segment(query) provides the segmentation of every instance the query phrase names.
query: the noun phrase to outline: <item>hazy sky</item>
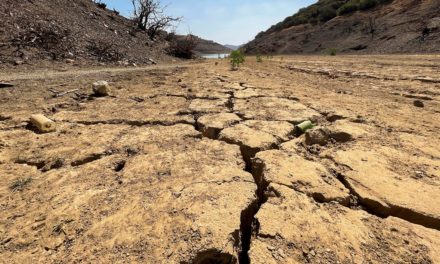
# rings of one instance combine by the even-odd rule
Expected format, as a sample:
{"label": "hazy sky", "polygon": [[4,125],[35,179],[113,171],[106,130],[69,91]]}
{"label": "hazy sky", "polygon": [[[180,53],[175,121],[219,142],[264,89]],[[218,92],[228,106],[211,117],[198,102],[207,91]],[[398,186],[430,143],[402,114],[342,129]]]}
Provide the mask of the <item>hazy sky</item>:
{"label": "hazy sky", "polygon": [[[299,8],[304,7],[316,2],[318,0],[162,0],[163,4],[168,5],[167,13],[171,15],[185,17],[176,30],[180,34],[192,33],[206,39],[213,40],[222,44],[243,44],[253,39],[256,34],[268,28],[272,25],[295,13]],[[114,8],[126,16],[131,15],[131,0],[102,0],[107,4],[109,8]]]}

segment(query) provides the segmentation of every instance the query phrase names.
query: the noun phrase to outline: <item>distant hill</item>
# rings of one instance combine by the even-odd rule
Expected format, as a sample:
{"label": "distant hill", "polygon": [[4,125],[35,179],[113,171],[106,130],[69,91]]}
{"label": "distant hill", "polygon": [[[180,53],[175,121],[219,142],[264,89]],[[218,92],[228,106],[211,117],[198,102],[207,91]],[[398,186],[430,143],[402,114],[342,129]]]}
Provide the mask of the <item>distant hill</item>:
{"label": "distant hill", "polygon": [[[213,54],[228,53],[232,50],[222,45],[211,40],[206,40],[197,36],[193,35],[192,35],[194,38],[197,44],[196,49],[195,47],[195,52],[199,54]],[[177,37],[181,38],[185,38],[188,36],[184,36],[183,37],[182,35]]]}
{"label": "distant hill", "polygon": [[151,61],[169,58],[166,54],[166,42],[162,40],[152,41],[143,31],[137,30],[132,21],[122,16],[117,12],[107,9],[103,5],[99,6],[89,0],[0,0],[0,61],[5,62],[41,60],[58,60],[67,58],[109,62],[126,61],[144,63],[151,63]]}
{"label": "distant hill", "polygon": [[268,53],[281,54],[304,53],[321,53],[330,50],[347,53],[431,53],[440,52],[440,0],[319,0],[317,3],[301,10],[296,14],[273,26],[266,31],[259,33],[254,40],[246,44],[244,48],[247,53]]}
{"label": "distant hill", "polygon": [[232,50],[236,50],[240,48],[242,45],[231,45],[228,44],[224,45],[224,46]]}
{"label": "distant hill", "polygon": [[197,45],[195,51],[202,54],[211,54],[228,53],[232,50],[231,49],[227,47],[215,42],[211,40],[206,40],[199,37],[196,37]]}

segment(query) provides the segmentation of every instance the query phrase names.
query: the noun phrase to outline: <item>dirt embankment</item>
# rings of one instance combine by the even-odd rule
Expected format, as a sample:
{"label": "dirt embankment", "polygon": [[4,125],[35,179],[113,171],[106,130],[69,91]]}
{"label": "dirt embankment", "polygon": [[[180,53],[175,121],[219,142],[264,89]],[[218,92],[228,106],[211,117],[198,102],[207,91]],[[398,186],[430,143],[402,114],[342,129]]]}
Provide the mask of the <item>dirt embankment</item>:
{"label": "dirt embankment", "polygon": [[169,60],[165,53],[167,45],[166,41],[160,40],[151,40],[144,31],[137,30],[131,21],[121,16],[118,12],[99,7],[90,0],[78,0],[74,1],[62,0],[3,0],[0,4],[0,63],[13,64],[39,63],[43,61],[67,61],[71,63],[83,61],[99,63],[131,63],[150,64],[156,61]]}
{"label": "dirt embankment", "polygon": [[307,23],[289,27],[282,27],[273,32],[269,31],[261,33],[252,41],[244,46],[247,53],[295,54],[302,53],[324,53],[333,51],[339,53],[373,54],[404,53],[440,53],[440,5],[437,0],[428,0],[424,1],[414,0],[395,0],[388,4],[384,4],[365,11],[360,11],[336,17],[324,23],[319,22],[314,25]]}
{"label": "dirt embankment", "polygon": [[[157,263],[354,263],[440,263],[440,209],[438,205],[440,180],[439,118],[440,102],[438,67],[440,60],[439,56],[379,56],[357,57],[341,56],[337,57],[289,57],[255,63],[251,57],[239,71],[230,71],[227,60],[180,65],[157,66],[150,68],[80,70],[41,74],[2,74],[0,78],[15,86],[0,88],[0,210],[0,259],[10,263],[109,262]],[[29,115],[41,112],[56,122],[57,132],[40,134],[28,124]],[[108,80],[112,88],[111,97],[92,97],[91,83],[98,80]],[[318,126],[304,135],[297,134],[294,126],[305,120],[311,120]]]}

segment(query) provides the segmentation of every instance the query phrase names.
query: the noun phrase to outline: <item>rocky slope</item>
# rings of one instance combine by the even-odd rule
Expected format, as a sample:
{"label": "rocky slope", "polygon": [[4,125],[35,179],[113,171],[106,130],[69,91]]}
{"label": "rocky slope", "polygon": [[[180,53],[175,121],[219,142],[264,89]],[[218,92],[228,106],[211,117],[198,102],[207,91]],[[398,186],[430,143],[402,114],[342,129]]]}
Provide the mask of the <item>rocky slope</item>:
{"label": "rocky slope", "polygon": [[[382,4],[360,11],[354,11],[338,15],[334,10],[330,10],[329,17],[323,17],[323,12],[311,10],[323,3],[334,5],[345,1],[327,0],[321,0],[316,4],[274,26],[265,32],[258,34],[256,38],[245,46],[246,53],[273,53],[280,54],[303,53],[320,53],[332,50],[347,53],[431,53],[440,52],[440,5],[438,0],[403,0]],[[304,15],[305,11],[309,12]]]}
{"label": "rocky slope", "polygon": [[195,49],[196,53],[203,54],[213,54],[228,53],[232,50],[231,49],[223,45],[218,43],[211,40],[207,40],[196,36],[194,36],[197,45]]}
{"label": "rocky slope", "polygon": [[105,62],[130,61],[130,62],[149,63],[153,60],[158,60],[166,58],[165,52],[166,42],[150,40],[144,32],[135,29],[131,21],[121,16],[116,12],[98,6],[89,0],[78,0],[74,1],[62,0],[2,0],[0,4],[0,62],[28,62],[40,60],[62,60],[68,58],[77,60],[81,59]]}

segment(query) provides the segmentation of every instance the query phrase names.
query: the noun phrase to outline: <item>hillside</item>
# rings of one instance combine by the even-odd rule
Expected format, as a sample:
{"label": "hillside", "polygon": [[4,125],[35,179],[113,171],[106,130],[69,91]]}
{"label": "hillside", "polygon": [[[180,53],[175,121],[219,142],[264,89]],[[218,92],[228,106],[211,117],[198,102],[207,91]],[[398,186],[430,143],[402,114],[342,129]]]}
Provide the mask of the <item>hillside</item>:
{"label": "hillside", "polygon": [[[228,53],[232,50],[222,45],[211,40],[206,40],[197,36],[193,36],[197,44],[195,48],[195,52],[199,54],[213,54]],[[187,36],[180,36],[182,38]]]}
{"label": "hillside", "polygon": [[235,45],[228,44],[224,45],[224,46],[232,50],[236,50],[240,48],[242,45]]}
{"label": "hillside", "polygon": [[438,0],[402,0],[398,1],[376,0],[320,0],[315,4],[301,10],[296,14],[273,26],[266,31],[258,34],[255,39],[244,46],[246,53],[271,53],[282,54],[305,53],[321,53],[330,49],[346,53],[431,53],[440,51],[440,5]]}
{"label": "hillside", "polygon": [[140,63],[147,63],[168,58],[165,54],[166,41],[151,41],[144,32],[135,29],[131,21],[119,15],[117,11],[112,11],[98,6],[89,0],[77,0],[73,1],[65,0],[1,0],[0,5],[0,61],[10,63],[23,63],[41,60],[61,60],[68,59],[107,62],[117,62],[126,61]]}

